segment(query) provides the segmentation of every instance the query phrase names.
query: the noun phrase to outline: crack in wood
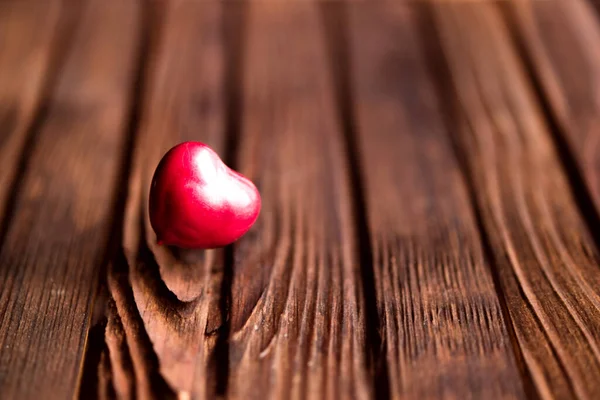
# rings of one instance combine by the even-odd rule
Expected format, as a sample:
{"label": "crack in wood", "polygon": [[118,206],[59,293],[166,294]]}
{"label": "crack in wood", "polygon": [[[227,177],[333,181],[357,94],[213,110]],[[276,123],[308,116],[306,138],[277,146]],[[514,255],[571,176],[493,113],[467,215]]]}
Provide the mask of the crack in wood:
{"label": "crack in wood", "polygon": [[[455,135],[450,135],[450,144],[462,174],[465,179],[466,186],[469,196],[469,201],[475,217],[477,229],[482,242],[485,257],[490,266],[489,270],[493,279],[495,290],[498,295],[503,317],[511,340],[511,344],[523,384],[529,398],[539,398],[530,373],[526,366],[522,352],[518,343],[514,327],[514,322],[510,316],[508,306],[498,273],[498,268],[493,255],[491,243],[484,226],[481,210],[477,205],[476,188],[473,181],[470,177],[470,170]],[[419,8],[420,21],[419,26],[425,54],[437,92],[444,105],[441,109],[445,124],[452,131],[457,131],[460,127],[460,111],[457,104],[454,100],[454,91],[447,58],[445,60],[439,29],[436,27],[432,5],[424,2]]]}
{"label": "crack in wood", "polygon": [[374,274],[373,254],[365,200],[364,171],[359,155],[359,150],[353,106],[354,102],[354,90],[352,86],[350,56],[350,45],[348,35],[348,26],[347,5],[340,3],[321,3],[321,12],[330,61],[329,69],[335,85],[335,94],[338,117],[344,133],[345,149],[348,158],[353,204],[353,213],[355,218],[362,282],[361,286],[366,305],[366,326],[367,340],[366,357],[373,380],[372,385],[377,399],[385,399],[390,397],[388,370],[386,358],[386,343],[382,336],[383,329],[381,325],[383,314],[378,311],[377,302],[377,290]]}

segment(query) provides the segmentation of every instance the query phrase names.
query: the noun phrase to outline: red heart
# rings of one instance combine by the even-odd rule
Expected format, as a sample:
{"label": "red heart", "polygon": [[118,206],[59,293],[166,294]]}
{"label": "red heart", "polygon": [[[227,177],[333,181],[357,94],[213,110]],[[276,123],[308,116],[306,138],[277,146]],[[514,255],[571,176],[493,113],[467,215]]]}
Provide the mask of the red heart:
{"label": "red heart", "polygon": [[257,219],[261,206],[261,200],[257,189],[250,180],[226,166],[215,152],[203,143],[195,142],[184,142],[170,149],[161,160],[154,174],[150,194],[150,220],[158,239],[158,243],[176,246],[182,248],[213,248],[225,246],[234,242],[246,233]]}

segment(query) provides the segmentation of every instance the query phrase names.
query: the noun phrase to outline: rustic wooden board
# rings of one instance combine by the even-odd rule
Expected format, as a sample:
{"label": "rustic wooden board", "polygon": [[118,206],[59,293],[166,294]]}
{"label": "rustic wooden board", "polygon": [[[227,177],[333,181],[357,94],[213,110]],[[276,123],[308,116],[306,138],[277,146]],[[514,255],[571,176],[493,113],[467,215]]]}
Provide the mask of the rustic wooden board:
{"label": "rustic wooden board", "polygon": [[341,131],[334,105],[333,85],[329,73],[322,23],[317,7],[312,3],[248,3],[242,83],[242,108],[237,168],[257,183],[262,195],[263,209],[257,225],[235,246],[233,273],[230,295],[229,375],[227,393],[230,398],[366,398],[371,396],[370,378],[365,361],[370,343],[366,343],[365,308],[352,207],[348,165]]}
{"label": "rustic wooden board", "polygon": [[497,5],[476,3],[452,4],[436,3],[433,7],[436,23],[451,73],[451,83],[457,99],[455,136],[458,147],[468,169],[480,215],[489,239],[512,321],[528,372],[538,395],[543,398],[596,398],[600,390],[600,276],[598,252],[579,212],[547,127],[523,68],[511,43],[510,32],[503,23]]}
{"label": "rustic wooden board", "polygon": [[99,367],[99,398],[109,397],[113,392],[124,398],[139,396],[143,398],[179,396],[196,398],[214,398],[217,387],[215,349],[223,312],[220,297],[223,268],[223,251],[210,251],[194,255],[181,253],[158,245],[149,221],[147,206],[150,184],[154,170],[163,154],[177,143],[190,140],[203,141],[224,157],[226,144],[225,81],[226,44],[230,25],[223,12],[224,6],[218,2],[185,2],[154,3],[150,30],[154,33],[147,50],[152,55],[147,68],[139,134],[136,139],[124,223],[123,254],[116,258],[109,269],[108,282],[110,296],[105,336],[106,346]]}
{"label": "rustic wooden board", "polygon": [[349,7],[350,53],[356,127],[371,241],[380,319],[384,325],[385,345],[391,396],[395,398],[433,399],[438,398],[526,398],[488,263],[484,258],[483,252],[465,183],[455,159],[441,112],[435,86],[427,67],[416,8],[393,4],[376,7],[358,3]]}
{"label": "rustic wooden board", "polygon": [[[99,268],[103,260],[111,221],[120,161],[127,133],[128,102],[135,69],[138,20],[137,4],[133,2],[120,3],[97,0],[87,4],[45,114],[18,186],[15,203],[0,251],[0,367],[0,390],[3,398],[38,398],[43,393],[44,398],[71,398],[76,392],[96,288]],[[40,48],[41,55],[29,56],[33,65],[22,65],[34,81],[39,81],[45,52]],[[23,100],[27,105],[35,103],[35,88],[26,88]],[[34,35],[52,35],[41,27],[39,33],[33,22],[21,28],[31,28]],[[21,112],[31,114],[31,106],[26,106]]]}
{"label": "rustic wooden board", "polygon": [[[89,0],[79,9],[56,2],[0,1],[0,256],[0,393],[2,398],[69,398],[77,394],[100,270],[114,241],[119,247],[106,272],[105,322],[96,326],[102,340],[89,371],[99,398],[525,398],[596,398],[600,390],[600,281],[597,222],[600,203],[597,148],[599,98],[595,92],[600,31],[594,10],[584,0],[491,2],[430,2],[426,5],[372,4],[187,1],[138,3]],[[264,208],[256,226],[236,244],[220,251],[186,252],[158,246],[148,219],[148,193],[153,170],[167,149],[185,139],[209,143],[228,163],[258,183]],[[541,87],[542,107],[513,44],[515,38]],[[549,126],[541,109],[548,104],[547,114],[558,126]],[[517,30],[508,30],[501,16],[507,16]],[[569,147],[557,152],[555,142]]]}
{"label": "rustic wooden board", "polygon": [[576,174],[581,174],[596,208],[596,216],[588,215],[589,221],[598,224],[597,210],[600,210],[600,154],[599,150],[600,138],[600,93],[597,88],[600,77],[600,49],[597,44],[600,40],[600,26],[598,17],[591,3],[581,0],[574,0],[568,2],[556,1],[534,2],[524,1],[512,2],[507,14],[514,24],[514,31],[519,32],[518,39],[526,52],[526,57],[532,68],[536,79],[549,105],[549,111],[558,125],[556,135],[559,143],[574,159],[577,168]]}
{"label": "rustic wooden board", "polygon": [[[125,260],[116,260],[109,271],[110,303],[106,333],[107,347],[99,363],[100,395],[149,396],[156,393],[210,398],[219,393],[242,398],[318,395],[366,398],[370,391],[366,369],[363,309],[347,173],[341,132],[337,123],[319,16],[315,5],[235,5],[223,10],[220,3],[183,2],[167,9],[157,56],[148,78],[148,103],[144,108],[128,196],[124,238]],[[147,218],[147,194],[153,170],[163,152],[180,140],[204,140],[228,159],[239,150],[237,167],[257,183],[263,196],[263,213],[257,226],[231,251],[210,252],[194,262],[187,256],[157,246]],[[229,306],[228,325],[220,327],[227,302]],[[243,46],[238,39],[248,24],[247,38]],[[222,75],[224,59],[231,70]],[[196,46],[202,46],[203,52],[192,51]],[[234,275],[223,281],[223,273]],[[237,113],[243,107],[242,119]]]}
{"label": "rustic wooden board", "polygon": [[19,163],[31,133],[37,129],[36,123],[44,109],[42,101],[46,97],[55,77],[58,64],[68,42],[67,35],[72,27],[72,12],[65,10],[60,1],[50,1],[37,4],[31,2],[5,1],[0,3],[0,209],[4,210],[16,176],[19,172]]}

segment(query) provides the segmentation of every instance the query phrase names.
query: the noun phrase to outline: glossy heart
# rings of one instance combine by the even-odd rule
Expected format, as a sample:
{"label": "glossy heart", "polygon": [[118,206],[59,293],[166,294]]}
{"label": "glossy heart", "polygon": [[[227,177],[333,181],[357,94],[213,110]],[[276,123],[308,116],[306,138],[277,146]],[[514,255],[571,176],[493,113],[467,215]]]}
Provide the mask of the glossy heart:
{"label": "glossy heart", "polygon": [[154,173],[150,193],[150,220],[153,228],[157,235],[158,243],[191,249],[201,249],[222,247],[232,243],[245,234],[257,219],[261,206],[260,196],[255,186],[250,180],[226,166],[215,152],[203,143],[197,142],[184,142],[174,147],[165,154]]}

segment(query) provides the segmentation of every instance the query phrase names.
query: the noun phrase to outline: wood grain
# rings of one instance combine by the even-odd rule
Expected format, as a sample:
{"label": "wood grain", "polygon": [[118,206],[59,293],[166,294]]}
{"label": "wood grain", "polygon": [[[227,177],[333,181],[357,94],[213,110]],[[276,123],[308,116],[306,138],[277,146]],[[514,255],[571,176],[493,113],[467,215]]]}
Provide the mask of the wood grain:
{"label": "wood grain", "polygon": [[372,395],[369,372],[366,366],[365,309],[352,208],[348,166],[343,140],[334,105],[333,83],[329,75],[323,30],[317,7],[313,4],[250,3],[248,11],[242,89],[242,118],[237,168],[259,185],[263,203],[262,213],[256,226],[235,246],[230,313],[228,397],[248,399],[269,398],[367,398]]}
{"label": "wood grain", "polygon": [[458,398],[526,398],[488,263],[485,259],[465,183],[455,159],[441,112],[434,84],[428,71],[418,25],[420,21],[414,8],[392,3],[376,7],[354,3],[349,9],[349,31],[354,107],[357,123],[357,145],[360,150],[378,300],[379,315],[383,322],[391,398]]}
{"label": "wood grain", "polygon": [[[93,311],[99,309],[106,319],[92,331],[104,331],[90,373],[97,379],[92,390],[98,398],[258,399],[263,398],[597,398],[600,391],[600,254],[598,250],[600,204],[597,85],[599,25],[591,3],[585,1],[439,2],[399,4],[183,1],[142,3],[87,0],[79,9],[56,2],[0,1],[0,210],[4,210],[0,240],[0,398],[67,398],[77,396]],[[259,186],[264,206],[258,222],[238,243],[217,251],[189,252],[158,246],[148,218],[148,190],[157,161],[172,146],[187,139],[205,142]],[[118,245],[106,272],[106,298],[95,301],[99,275],[113,241]]]}
{"label": "wood grain", "polygon": [[473,185],[477,206],[490,242],[515,332],[530,376],[540,398],[596,398],[600,390],[598,377],[600,373],[600,324],[600,276],[598,252],[579,212],[568,181],[552,142],[550,133],[511,41],[507,26],[502,22],[498,7],[492,4],[437,4],[433,6],[436,23],[451,73],[451,81],[457,100],[455,137]]}
{"label": "wood grain", "polygon": [[[148,80],[148,94],[133,163],[124,228],[124,259],[113,262],[108,281],[111,296],[106,333],[106,349],[99,364],[100,396],[108,396],[112,390],[121,397],[179,396],[209,399],[222,390],[226,396],[246,398],[292,396],[364,398],[368,396],[362,300],[343,144],[335,113],[319,16],[314,5],[251,5],[236,5],[223,10],[221,3],[183,2],[168,5],[157,52]],[[264,201],[261,222],[235,246],[234,260],[221,251],[184,255],[157,245],[148,221],[146,205],[151,174],[161,155],[180,140],[204,140],[226,158],[225,146],[239,149],[238,168],[258,184]],[[240,100],[243,107],[242,126],[238,122],[236,96],[241,72],[244,76]],[[244,30],[248,18],[248,36],[242,48],[231,29]],[[222,329],[224,301],[230,301],[227,327]],[[222,278],[229,262],[234,261],[233,277]],[[229,333],[225,344],[219,344],[221,332]],[[326,158],[313,151],[312,144],[326,153]],[[224,142],[225,135],[240,139]],[[222,286],[231,285],[224,293]]]}
{"label": "wood grain", "polygon": [[138,17],[137,2],[108,3],[98,0],[87,4],[53,93],[19,185],[14,208],[4,241],[0,249],[0,339],[0,391],[5,398],[38,398],[42,392],[45,398],[70,398],[76,393],[100,265],[103,260],[118,179],[118,167],[126,137],[129,100],[136,60]]}
{"label": "wood grain", "polygon": [[0,210],[5,208],[15,177],[18,173],[18,165],[31,131],[35,129],[37,116],[43,108],[42,104],[47,98],[49,89],[54,80],[56,67],[60,60],[61,52],[68,40],[65,34],[69,31],[72,14],[63,7],[60,1],[50,1],[36,4],[32,2],[6,1],[0,3]]}
{"label": "wood grain", "polygon": [[600,26],[598,17],[590,2],[578,0],[568,2],[550,1],[537,3],[521,1],[512,3],[508,13],[515,32],[519,32],[518,39],[526,51],[526,55],[543,93],[549,104],[550,112],[558,125],[557,140],[563,148],[574,160],[596,207],[596,215],[600,207],[600,181],[598,173],[600,169],[600,156],[598,151],[600,143],[600,95],[597,89],[600,76],[600,51],[595,44],[600,40]]}
{"label": "wood grain", "polygon": [[109,367],[100,363],[99,377],[110,376],[109,391],[99,387],[99,397],[109,396],[112,389],[119,398],[167,398],[176,395],[183,398],[214,398],[216,387],[214,351],[222,321],[220,298],[223,270],[223,251],[183,254],[174,249],[158,246],[150,224],[147,207],[150,184],[154,170],[164,153],[179,142],[191,140],[203,141],[224,157],[226,116],[224,110],[225,22],[222,4],[217,2],[185,2],[153,3],[153,14],[162,18],[153,19],[151,30],[154,34],[148,50],[151,54],[144,84],[144,101],[132,165],[123,230],[123,253],[112,262],[108,276],[110,305],[105,336],[106,346],[104,358],[110,360]]}

